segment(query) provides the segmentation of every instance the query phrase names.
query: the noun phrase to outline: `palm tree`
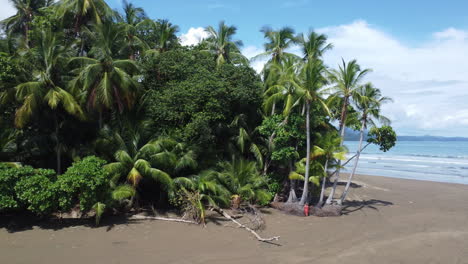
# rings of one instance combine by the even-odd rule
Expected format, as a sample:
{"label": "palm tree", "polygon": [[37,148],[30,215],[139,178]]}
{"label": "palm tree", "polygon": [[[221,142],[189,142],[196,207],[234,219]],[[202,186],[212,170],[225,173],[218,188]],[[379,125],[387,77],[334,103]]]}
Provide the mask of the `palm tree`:
{"label": "palm tree", "polygon": [[230,125],[233,129],[238,129],[238,133],[233,139],[241,155],[249,154],[253,156],[256,160],[258,167],[261,168],[264,166],[264,154],[268,151],[266,145],[265,139],[259,134],[258,128],[252,129],[249,126],[247,122],[247,118],[245,114],[240,114],[234,118]]}
{"label": "palm tree", "polygon": [[130,109],[133,105],[137,95],[138,82],[131,76],[139,71],[136,62],[128,59],[120,60],[115,60],[113,51],[121,39],[123,33],[122,28],[116,25],[106,24],[100,24],[95,26],[96,33],[93,47],[90,52],[91,57],[77,57],[72,59],[70,63],[80,63],[79,73],[75,79],[71,82],[71,86],[78,90],[82,87],[87,91],[87,100],[88,108],[99,110],[99,125],[102,129],[102,114],[105,109],[111,110],[116,108],[121,113],[125,107]]}
{"label": "palm tree", "polygon": [[216,174],[217,180],[222,186],[228,190],[233,197],[238,197],[240,201],[251,202],[257,202],[261,204],[265,204],[270,201],[271,195],[265,190],[267,185],[265,178],[260,175],[255,162],[250,161],[240,158],[234,159],[230,162],[221,162],[219,165],[219,172]]}
{"label": "palm tree", "polygon": [[10,1],[16,10],[16,14],[0,22],[5,31],[9,34],[22,32],[25,39],[25,43],[28,43],[28,37],[30,29],[30,23],[33,19],[39,12],[41,8],[51,5],[53,1],[47,0],[10,0]]}
{"label": "palm tree", "polygon": [[[347,63],[342,59],[342,64],[338,70],[332,70],[330,77],[330,81],[336,85],[331,89],[334,93],[331,98],[331,100],[339,100],[342,107],[339,125],[341,140],[340,146],[343,146],[345,134],[345,129],[348,116],[348,108],[353,95],[355,90],[359,87],[362,80],[371,70],[369,69],[361,69],[361,68],[355,59]],[[335,192],[339,177],[339,166],[335,177],[331,193],[327,199],[326,204],[331,204]]]}
{"label": "palm tree", "polygon": [[81,32],[82,26],[86,24],[89,20],[97,24],[101,24],[104,20],[108,21],[115,16],[115,12],[110,8],[104,0],[63,0],[58,3],[57,16],[66,19],[68,14],[72,14],[74,21],[74,28],[75,34],[79,34]]}
{"label": "palm tree", "polygon": [[205,206],[220,207],[224,207],[229,204],[230,192],[217,182],[216,172],[212,170],[205,170],[198,174],[190,177],[178,177],[174,179],[174,181],[176,188],[182,190],[177,192],[180,196],[181,193],[186,199],[191,209],[196,211],[195,220],[204,224],[205,222]]}
{"label": "palm tree", "polygon": [[270,68],[266,80],[264,81],[265,89],[264,94],[266,98],[263,105],[266,113],[270,110],[272,115],[275,113],[276,103],[280,101],[284,101],[283,115],[287,118],[293,107],[297,105],[297,97],[295,91],[296,90],[293,84],[294,80],[297,76],[300,69],[300,64],[296,58],[289,57],[280,62],[273,64]]}
{"label": "palm tree", "polygon": [[340,145],[341,140],[337,133],[333,131],[334,132],[328,132],[323,136],[319,135],[318,141],[320,146],[314,146],[311,158],[322,157],[325,159],[324,170],[322,181],[321,191],[319,201],[317,204],[317,207],[322,207],[323,203],[326,181],[328,174],[327,172],[329,167],[329,163],[338,160],[342,160],[346,159],[346,155],[347,151],[346,147]]}
{"label": "palm tree", "polygon": [[334,47],[331,43],[327,43],[327,39],[326,35],[317,33],[311,30],[307,36],[305,36],[302,34],[298,37],[297,42],[301,44],[302,51],[304,60],[311,59],[309,58],[317,59],[321,58],[326,51],[330,50]]}
{"label": "palm tree", "polygon": [[180,171],[189,168],[193,168],[197,165],[192,151],[186,149],[184,145],[168,138],[160,138],[151,141],[139,148],[138,142],[129,141],[117,151],[114,157],[116,161],[108,164],[104,167],[112,174],[112,185],[115,186],[121,182],[123,178],[136,189],[139,183],[142,178],[148,178],[160,183],[166,188],[167,192],[173,191],[173,183],[172,176],[177,176]]}
{"label": "palm tree", "polygon": [[204,30],[210,35],[205,41],[208,47],[208,51],[214,55],[216,62],[218,66],[226,63],[230,63],[234,61],[237,61],[241,63],[246,63],[247,61],[245,57],[241,53],[239,49],[242,45],[242,41],[232,39],[238,29],[234,26],[230,26],[226,25],[224,21],[220,21],[219,25],[217,30],[211,26],[209,26]]}
{"label": "palm tree", "polygon": [[63,65],[69,54],[69,50],[60,44],[61,42],[58,36],[49,31],[43,31],[41,34],[41,40],[36,48],[30,50],[31,57],[37,59],[34,64],[36,69],[33,75],[34,79],[20,84],[16,86],[16,98],[21,104],[16,113],[15,124],[19,127],[23,127],[27,124],[34,113],[40,112],[40,109],[45,106],[54,111],[54,117],[56,145],[57,165],[57,173],[61,174],[61,150],[59,138],[59,129],[60,121],[57,113],[59,105],[66,112],[79,118],[84,118],[83,112],[79,104],[72,93],[61,87],[60,83],[59,68]]}
{"label": "palm tree", "polygon": [[377,121],[386,125],[390,123],[389,119],[381,115],[381,105],[392,100],[388,97],[384,97],[379,89],[374,87],[371,83],[367,83],[356,90],[353,95],[354,95],[356,107],[360,113],[360,119],[361,123],[360,136],[359,146],[356,154],[355,163],[352,171],[349,177],[343,193],[341,197],[338,201],[338,205],[341,205],[345,199],[349,189],[352,179],[355,174],[360,157],[364,134],[368,124],[375,126],[376,122]]}
{"label": "palm tree", "polygon": [[156,49],[161,53],[166,51],[177,43],[178,39],[176,35],[176,34],[179,30],[178,26],[173,24],[164,18],[163,20],[161,20],[157,21],[156,25],[157,43]]}
{"label": "palm tree", "polygon": [[122,0],[124,14],[122,16],[122,20],[127,24],[135,26],[136,25],[144,20],[148,18],[143,8],[139,7],[135,7],[135,5],[131,3],[130,3],[126,0]]}
{"label": "palm tree", "polygon": [[284,50],[292,47],[292,45],[296,43],[296,39],[294,35],[294,30],[289,27],[284,27],[276,31],[269,27],[263,27],[261,30],[268,42],[264,44],[265,52],[258,55],[253,58],[254,59],[260,58],[266,56],[271,57],[267,65],[281,62],[284,58],[289,57],[295,57],[297,56]]}
{"label": "palm tree", "polygon": [[302,69],[297,82],[294,82],[299,96],[305,103],[306,125],[306,166],[303,193],[300,202],[301,205],[305,204],[308,199],[308,189],[311,151],[310,128],[310,107],[312,103],[317,103],[328,113],[328,108],[323,99],[325,93],[324,86],[328,83],[325,74],[327,73],[327,69],[321,60],[313,59],[309,59],[304,65]]}
{"label": "palm tree", "polygon": [[124,40],[123,45],[120,52],[126,54],[131,60],[135,60],[136,56],[140,54],[144,51],[148,49],[148,44],[138,36],[138,28],[143,24],[149,23],[154,24],[154,22],[147,17],[143,9],[144,8],[136,7],[131,3],[129,3],[125,0],[123,0],[123,9],[124,13],[120,15],[119,20],[123,26],[124,34]]}

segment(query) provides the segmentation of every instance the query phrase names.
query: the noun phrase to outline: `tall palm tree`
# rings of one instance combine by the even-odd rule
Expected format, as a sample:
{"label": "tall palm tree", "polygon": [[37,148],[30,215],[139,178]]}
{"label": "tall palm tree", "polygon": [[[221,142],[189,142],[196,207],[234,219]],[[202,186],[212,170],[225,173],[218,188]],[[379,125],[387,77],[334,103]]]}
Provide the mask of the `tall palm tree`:
{"label": "tall palm tree", "polygon": [[270,110],[272,115],[275,113],[276,103],[284,101],[283,114],[286,118],[297,103],[297,97],[295,93],[296,89],[293,83],[300,70],[300,64],[296,58],[288,57],[282,61],[274,64],[270,67],[268,75],[264,82],[265,88],[264,96],[266,97],[263,105],[266,113]]}
{"label": "tall palm tree", "polygon": [[59,129],[60,121],[57,113],[59,106],[67,113],[80,118],[84,118],[83,112],[73,93],[69,92],[61,83],[59,71],[60,67],[63,66],[69,55],[69,50],[65,47],[61,45],[61,41],[58,36],[50,31],[42,31],[41,38],[36,48],[30,50],[30,56],[36,59],[34,63],[36,69],[32,76],[34,79],[20,84],[16,86],[16,98],[21,104],[16,113],[15,124],[19,127],[23,127],[27,124],[34,113],[38,113],[42,107],[47,107],[54,112],[55,136],[56,137],[57,173],[61,174],[61,151],[59,138]]}
{"label": "tall palm tree", "polygon": [[22,33],[25,39],[25,42],[28,43],[28,37],[30,29],[30,23],[33,19],[39,12],[41,8],[51,5],[53,1],[47,0],[9,0],[12,4],[16,10],[16,14],[0,22],[5,31],[9,34],[16,33]]}
{"label": "tall palm tree", "polygon": [[218,66],[226,63],[230,63],[234,61],[237,61],[241,63],[246,63],[247,61],[245,57],[241,53],[239,48],[243,45],[241,40],[233,40],[233,37],[238,29],[234,26],[230,26],[226,25],[224,21],[221,21],[216,29],[211,26],[209,26],[204,30],[210,35],[205,41],[208,47],[208,51],[214,55],[216,62]]}
{"label": "tall palm tree", "polygon": [[124,34],[124,39],[122,47],[119,52],[126,54],[131,60],[135,60],[136,56],[140,54],[149,48],[146,42],[140,38],[138,32],[138,28],[143,24],[148,24],[146,23],[154,24],[154,22],[147,17],[143,8],[137,7],[130,3],[125,0],[123,0],[123,14],[119,15],[119,20],[123,26]]}
{"label": "tall palm tree", "polygon": [[304,65],[299,76],[298,81],[293,83],[297,89],[297,93],[301,99],[305,102],[306,126],[306,161],[305,176],[303,192],[300,202],[301,205],[305,204],[308,199],[308,189],[311,153],[310,124],[310,107],[312,103],[318,104],[328,113],[328,108],[323,98],[325,94],[324,86],[327,84],[326,74],[328,70],[321,60],[315,59],[309,59]]}
{"label": "tall palm tree", "polygon": [[255,59],[267,56],[270,57],[268,65],[282,61],[285,57],[295,57],[297,56],[286,51],[286,49],[291,48],[296,42],[296,38],[294,35],[295,33],[293,29],[289,27],[284,27],[278,30],[274,30],[269,27],[263,27],[261,30],[268,42],[264,44],[265,52],[262,53],[252,58]]}
{"label": "tall palm tree", "polygon": [[173,24],[164,18],[163,20],[161,20],[157,21],[156,25],[157,43],[156,49],[161,53],[165,51],[166,51],[177,43],[178,39],[176,35],[176,34],[179,30],[178,26]]}
{"label": "tall palm tree", "polygon": [[317,33],[311,30],[307,36],[305,36],[302,34],[297,38],[297,42],[301,44],[301,47],[303,55],[303,59],[311,59],[309,58],[317,59],[321,58],[326,51],[330,50],[334,47],[331,43],[327,43],[327,39],[326,35]]}
{"label": "tall palm tree", "polygon": [[362,86],[361,86],[354,92],[355,102],[356,107],[360,114],[361,127],[360,130],[360,139],[358,149],[356,154],[355,163],[352,171],[349,177],[343,193],[341,197],[338,201],[338,204],[341,205],[345,199],[349,190],[350,185],[357,168],[361,151],[364,136],[364,132],[370,123],[374,127],[377,121],[386,125],[390,123],[389,119],[381,115],[381,105],[392,100],[388,97],[384,97],[379,89],[374,87],[371,83],[368,83]]}
{"label": "tall palm tree", "polygon": [[110,8],[104,0],[62,0],[57,3],[58,7],[57,12],[58,17],[63,17],[65,20],[68,14],[72,15],[74,20],[74,28],[75,34],[79,34],[82,28],[82,26],[91,21],[97,24],[101,24],[105,20],[109,20],[115,16],[115,12]]}
{"label": "tall palm tree", "polygon": [[126,0],[122,0],[123,8],[124,13],[120,16],[122,16],[122,20],[127,24],[132,25],[136,25],[144,20],[148,18],[143,8],[139,7],[137,7],[132,3],[130,3]]}
{"label": "tall palm tree", "polygon": [[319,201],[317,204],[317,207],[322,207],[323,203],[326,181],[328,174],[329,163],[338,160],[342,160],[346,159],[346,155],[347,151],[346,147],[340,145],[341,139],[335,131],[331,132],[327,132],[324,136],[320,135],[319,134],[318,145],[314,146],[311,158],[322,157],[325,159],[324,170],[321,187],[321,191]]}
{"label": "tall palm tree", "polygon": [[87,92],[87,103],[89,108],[97,110],[100,114],[99,118],[100,128],[102,128],[102,114],[104,110],[108,110],[117,109],[120,113],[125,108],[132,108],[137,95],[138,83],[132,76],[138,72],[138,68],[135,61],[127,59],[122,60],[114,59],[116,46],[122,38],[123,30],[119,25],[106,24],[95,25],[94,45],[89,54],[93,57],[77,57],[72,59],[70,63],[78,63],[80,67],[77,77],[71,82],[71,86],[79,90],[82,86]]}
{"label": "tall palm tree", "polygon": [[[342,108],[339,123],[339,127],[341,139],[340,147],[342,146],[344,141],[346,124],[348,116],[348,108],[351,102],[352,96],[357,94],[353,92],[360,86],[362,79],[372,70],[368,69],[361,69],[361,68],[355,59],[347,63],[342,59],[342,64],[337,71],[337,69],[331,70],[330,81],[336,85],[330,89],[334,92],[330,100],[338,100]],[[339,177],[339,166],[335,177],[331,193],[326,201],[327,205],[332,203]]]}

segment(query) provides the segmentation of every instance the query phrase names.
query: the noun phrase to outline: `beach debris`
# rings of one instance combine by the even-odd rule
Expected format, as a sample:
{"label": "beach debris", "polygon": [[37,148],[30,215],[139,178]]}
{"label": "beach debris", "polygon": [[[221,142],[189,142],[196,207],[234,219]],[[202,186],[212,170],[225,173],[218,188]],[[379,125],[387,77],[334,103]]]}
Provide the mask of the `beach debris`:
{"label": "beach debris", "polygon": [[241,223],[232,217],[222,209],[220,208],[213,208],[213,210],[217,212],[223,216],[227,219],[233,222],[240,228],[242,228],[248,231],[254,235],[258,241],[264,242],[268,242],[275,241],[279,240],[280,236],[276,236],[269,238],[263,238],[257,233],[252,229],[245,225]]}
{"label": "beach debris", "polygon": [[199,223],[194,221],[177,218],[172,218],[160,217],[152,216],[138,215],[134,215],[130,217],[130,219],[147,220],[159,220],[164,221],[179,222],[192,224],[196,224],[198,225]]}

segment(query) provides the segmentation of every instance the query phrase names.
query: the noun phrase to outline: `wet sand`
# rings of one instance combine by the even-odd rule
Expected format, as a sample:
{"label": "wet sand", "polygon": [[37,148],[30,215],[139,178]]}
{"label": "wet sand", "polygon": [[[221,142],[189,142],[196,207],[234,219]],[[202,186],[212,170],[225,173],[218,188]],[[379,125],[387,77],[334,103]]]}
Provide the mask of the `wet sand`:
{"label": "wet sand", "polygon": [[122,219],[107,219],[99,229],[68,222],[62,226],[44,224],[24,229],[0,228],[0,263],[48,263],[52,264],[97,263],[293,263],[425,263],[468,263],[468,185],[449,184],[359,175],[353,185],[343,217],[326,218],[289,216],[272,209],[263,210],[267,228],[260,232],[264,237],[281,235],[278,245],[259,242],[247,232],[220,219],[209,221],[206,228],[194,225],[157,221],[126,221]]}

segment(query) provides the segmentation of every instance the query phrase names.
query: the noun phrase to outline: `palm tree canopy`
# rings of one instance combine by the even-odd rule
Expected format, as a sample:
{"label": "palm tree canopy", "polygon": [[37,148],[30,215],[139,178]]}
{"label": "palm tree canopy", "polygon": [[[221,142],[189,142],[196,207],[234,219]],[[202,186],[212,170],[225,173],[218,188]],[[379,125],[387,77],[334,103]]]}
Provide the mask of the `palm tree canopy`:
{"label": "palm tree canopy", "polygon": [[214,54],[216,59],[217,65],[220,65],[224,63],[229,63],[233,61],[237,61],[241,63],[247,62],[245,58],[240,52],[240,47],[242,47],[242,41],[238,40],[233,40],[233,35],[235,35],[237,28],[234,26],[230,26],[226,25],[224,21],[221,21],[216,29],[209,25],[205,30],[210,36],[204,41],[208,46],[208,51]]}
{"label": "palm tree canopy", "polygon": [[317,59],[322,57],[325,52],[333,48],[333,46],[331,43],[327,43],[327,37],[323,34],[319,34],[311,30],[307,36],[305,36],[302,34],[298,37],[298,41],[301,45],[303,55],[303,59]]}
{"label": "palm tree canopy", "polygon": [[28,122],[33,113],[39,109],[43,104],[47,105],[50,109],[55,110],[60,104],[65,111],[80,118],[84,118],[83,112],[79,104],[73,94],[68,91],[64,88],[60,87],[60,76],[58,76],[59,68],[69,56],[69,50],[65,47],[59,44],[59,36],[49,31],[43,31],[41,34],[41,40],[35,48],[30,50],[28,55],[35,59],[35,70],[33,74],[33,80],[16,85],[16,98],[22,103],[21,107],[17,110],[16,115],[15,122],[17,126],[22,127]]}
{"label": "palm tree canopy", "polygon": [[392,99],[388,97],[382,96],[380,89],[376,88],[371,83],[367,83],[355,89],[353,96],[355,99],[355,103],[356,107],[360,114],[361,121],[365,121],[364,123],[365,125],[370,124],[375,126],[377,121],[385,125],[390,125],[390,120],[386,117],[381,114],[381,105],[392,101]]}

